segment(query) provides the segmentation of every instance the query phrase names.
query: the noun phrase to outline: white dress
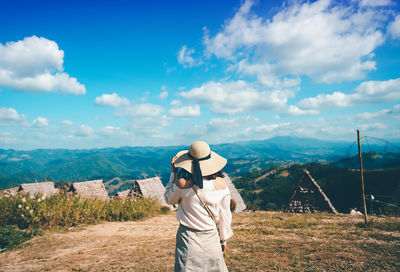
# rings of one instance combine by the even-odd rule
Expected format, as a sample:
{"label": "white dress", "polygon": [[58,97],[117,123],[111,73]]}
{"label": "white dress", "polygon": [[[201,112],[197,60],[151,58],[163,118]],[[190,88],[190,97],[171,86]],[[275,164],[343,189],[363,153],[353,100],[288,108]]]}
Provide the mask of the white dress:
{"label": "white dress", "polygon": [[177,215],[180,226],[177,235],[177,239],[175,257],[175,271],[227,271],[222,252],[220,241],[223,243],[233,235],[231,228],[232,217],[230,209],[230,192],[228,187],[218,189],[215,185],[215,180],[203,180],[203,189],[199,189],[198,193],[203,200],[214,215],[218,226],[218,230],[213,220],[204,207],[192,188],[185,189],[181,189],[174,184],[175,177],[175,173],[171,173],[170,180],[166,187],[164,196],[167,203],[171,205],[178,204]]}

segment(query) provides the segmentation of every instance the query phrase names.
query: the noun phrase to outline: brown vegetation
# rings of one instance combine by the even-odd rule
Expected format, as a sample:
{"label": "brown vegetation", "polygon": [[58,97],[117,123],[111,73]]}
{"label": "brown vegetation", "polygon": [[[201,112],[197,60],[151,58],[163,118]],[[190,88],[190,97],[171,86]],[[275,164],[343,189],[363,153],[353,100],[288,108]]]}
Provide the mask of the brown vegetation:
{"label": "brown vegetation", "polygon": [[[349,215],[334,215],[322,213],[310,214],[286,214],[278,212],[254,212],[248,213],[234,214],[233,223],[234,237],[229,241],[225,258],[229,271],[400,271],[400,218],[370,217],[373,221],[365,227],[362,217],[353,217]],[[116,222],[73,228],[68,232],[48,232],[27,242],[20,248],[0,254],[0,271],[173,271],[175,236],[178,225],[173,212],[169,214],[135,222]]]}

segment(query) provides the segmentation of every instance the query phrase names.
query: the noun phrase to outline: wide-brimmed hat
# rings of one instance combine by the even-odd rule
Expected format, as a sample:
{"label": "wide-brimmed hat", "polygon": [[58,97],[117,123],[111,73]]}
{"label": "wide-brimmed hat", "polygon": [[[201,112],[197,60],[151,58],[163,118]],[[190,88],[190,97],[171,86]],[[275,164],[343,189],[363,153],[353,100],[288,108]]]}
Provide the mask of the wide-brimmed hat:
{"label": "wide-brimmed hat", "polygon": [[180,155],[176,160],[174,164],[175,167],[184,169],[190,173],[192,173],[193,158],[198,160],[201,170],[202,176],[207,176],[216,173],[222,169],[226,165],[227,161],[226,159],[216,153],[212,151],[207,143],[200,141],[198,141],[191,144],[189,150],[184,152],[183,150],[176,155]]}

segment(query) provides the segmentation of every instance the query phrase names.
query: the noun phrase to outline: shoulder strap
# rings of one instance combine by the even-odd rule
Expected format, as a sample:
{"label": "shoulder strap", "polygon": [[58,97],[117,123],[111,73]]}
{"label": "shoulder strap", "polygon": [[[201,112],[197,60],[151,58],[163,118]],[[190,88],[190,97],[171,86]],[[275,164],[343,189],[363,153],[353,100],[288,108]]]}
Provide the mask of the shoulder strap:
{"label": "shoulder strap", "polygon": [[217,222],[213,213],[212,212],[205,203],[198,193],[198,191],[196,187],[196,185],[195,185],[192,187],[193,189],[200,201],[203,205],[206,210],[213,220],[216,225],[217,225]]}

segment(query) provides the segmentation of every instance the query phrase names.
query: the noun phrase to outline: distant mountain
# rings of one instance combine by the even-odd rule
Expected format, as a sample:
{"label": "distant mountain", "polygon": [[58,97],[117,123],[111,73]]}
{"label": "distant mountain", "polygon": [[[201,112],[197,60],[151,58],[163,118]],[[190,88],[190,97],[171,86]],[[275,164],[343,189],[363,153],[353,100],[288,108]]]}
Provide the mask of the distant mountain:
{"label": "distant mountain", "polygon": [[[165,184],[168,180],[170,169],[170,160],[178,151],[189,148],[186,146],[178,146],[156,147],[150,146],[146,147],[128,147],[81,150],[55,149],[39,149],[27,151],[0,149],[0,189],[12,187],[27,182],[41,181],[47,178],[57,181],[80,181],[101,178],[105,181],[118,177],[123,180],[142,178],[146,176],[160,176]],[[260,141],[251,141],[212,145],[213,150],[228,159],[228,165],[223,169],[232,175],[240,175],[266,168],[273,165],[314,162],[328,163],[339,160],[345,156],[347,150],[351,143],[343,142],[325,141],[308,138],[284,137],[276,137]]]}
{"label": "distant mountain", "polygon": [[351,143],[345,142],[326,141],[309,138],[303,138],[284,136],[278,136],[280,137],[275,137],[265,140],[241,142],[217,145],[213,148],[218,152],[218,150],[224,151],[228,154],[226,156],[230,158],[241,158],[252,157],[263,158],[267,157],[272,158],[277,158],[285,160],[292,160],[311,161],[321,159],[330,159],[339,156],[343,156]]}
{"label": "distant mountain", "polygon": [[107,180],[116,177],[120,177],[124,179],[135,178],[139,178],[146,175],[150,176],[159,175],[170,170],[169,162],[172,156],[184,147],[123,147],[121,148],[112,148],[83,150],[47,149],[27,151],[4,150],[0,150],[0,188],[12,187],[24,182],[32,182],[49,178],[56,181],[62,180],[73,181],[80,181],[101,178]]}

